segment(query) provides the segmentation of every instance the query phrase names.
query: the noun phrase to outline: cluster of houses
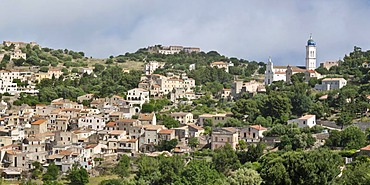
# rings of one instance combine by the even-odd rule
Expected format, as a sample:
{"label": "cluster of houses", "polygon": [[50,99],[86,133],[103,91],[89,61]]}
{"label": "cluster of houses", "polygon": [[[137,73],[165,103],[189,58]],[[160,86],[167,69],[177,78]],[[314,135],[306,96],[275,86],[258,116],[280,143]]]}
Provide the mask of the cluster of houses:
{"label": "cluster of houses", "polygon": [[[15,110],[6,110],[0,121],[0,160],[3,172],[7,174],[20,174],[33,168],[32,162],[37,161],[46,167],[51,163],[55,164],[64,172],[68,171],[75,162],[88,170],[94,167],[98,159],[105,158],[113,155],[124,154],[132,156],[142,153],[154,152],[159,142],[164,140],[169,141],[176,138],[183,144],[176,147],[173,152],[178,153],[188,152],[190,148],[186,146],[187,139],[195,137],[201,137],[205,131],[202,126],[206,118],[211,120],[215,124],[230,118],[231,114],[200,115],[198,119],[194,119],[193,114],[184,112],[175,112],[168,115],[180,122],[181,127],[169,129],[162,125],[158,124],[155,113],[144,113],[136,112],[134,107],[142,101],[146,102],[148,94],[144,94],[136,89],[131,89],[126,99],[116,96],[97,100],[92,93],[79,97],[77,101],[92,100],[89,107],[84,106],[80,103],[61,98],[52,101],[50,105],[37,105],[33,107],[24,105]],[[232,128],[224,128],[228,132],[215,130],[212,134],[212,150],[220,147],[227,142],[234,144],[239,138],[228,139]],[[263,136],[259,133],[248,133],[248,137],[256,137]]]}
{"label": "cluster of houses", "polygon": [[199,53],[201,51],[200,48],[194,47],[175,46],[150,46],[149,48],[148,46],[148,51],[152,53],[157,53],[161,54],[170,55],[176,54],[181,52],[190,53],[194,53],[192,52]]}
{"label": "cluster of houses", "polygon": [[[58,69],[51,69],[47,71],[49,72],[41,72],[35,73],[28,70],[0,70],[0,93],[8,93],[12,95],[22,93],[22,92],[30,94],[37,94],[38,90],[34,86],[43,79],[52,79],[53,77],[58,78],[62,75],[64,75],[62,71]],[[26,85],[20,86],[18,85],[17,81],[20,82],[24,83]]]}
{"label": "cluster of houses", "polygon": [[[155,113],[142,113],[142,106],[150,101],[150,97],[168,97],[174,105],[200,98],[202,94],[195,93],[195,80],[189,77],[184,73],[166,73],[166,75],[154,74],[154,71],[164,67],[164,63],[150,61],[144,67],[145,75],[141,77],[138,87],[127,91],[124,98],[116,95],[104,98],[96,98],[94,94],[86,94],[77,98],[77,102],[61,98],[52,101],[50,105],[22,106],[10,109],[7,103],[0,101],[0,154],[1,172],[4,177],[14,178],[19,177],[22,171],[28,171],[33,168],[32,162],[38,161],[45,167],[52,163],[59,167],[61,171],[66,172],[76,163],[89,170],[93,169],[101,159],[106,159],[123,154],[131,156],[142,154],[150,155],[157,150],[156,146],[162,141],[178,140],[179,144],[173,149],[172,153],[186,153],[192,151],[187,145],[190,138],[198,138],[200,146],[208,146],[213,150],[221,147],[228,143],[236,150],[241,139],[248,143],[265,142],[279,142],[278,138],[267,138],[262,134],[269,129],[259,125],[251,125],[240,128],[228,127],[214,128],[209,136],[205,134],[204,126],[214,126],[228,121],[233,115],[229,113],[207,114],[195,116],[190,112],[172,112],[167,115],[180,122],[180,126],[176,128],[166,128],[157,118]],[[293,74],[300,72],[305,73],[306,79],[325,77],[315,71],[316,50],[314,41],[310,38],[307,48],[306,68],[294,66],[274,66],[270,58],[267,65],[264,83],[256,81],[245,82],[241,81],[234,81],[230,89],[222,89],[215,98],[230,100],[239,98],[244,93],[266,93],[265,87],[275,81],[282,80],[290,82]],[[63,74],[60,69],[50,69],[46,73],[15,70],[0,70],[0,93],[16,94],[23,92],[35,94],[39,92],[34,85],[44,79],[60,78]],[[149,47],[149,51],[165,54],[173,54],[181,52],[200,52],[199,48],[176,46],[164,47],[163,46]],[[340,89],[347,84],[343,78],[325,78],[320,85],[314,86],[318,90]],[[306,115],[300,118],[288,121],[288,124],[296,123],[300,127],[312,127],[317,124],[315,115]],[[216,61],[211,63],[211,67],[223,69],[228,72],[233,63],[229,62]],[[38,45],[34,43],[26,43],[4,42],[5,46],[25,47],[25,44]],[[81,69],[81,73],[93,74],[93,69]],[[24,87],[19,87],[17,83],[29,84]],[[195,70],[195,64],[191,64],[189,70]],[[336,65],[331,63],[326,66]]]}
{"label": "cluster of houses", "polygon": [[[25,47],[29,44],[31,47],[36,46],[38,46],[39,45],[35,42],[25,43],[27,42],[17,42],[7,41],[3,41],[3,45],[8,47],[13,46],[14,46],[14,50],[13,51],[10,55],[10,60],[17,59],[21,59],[21,58],[25,60],[27,59],[26,53],[23,53],[20,49],[20,48]],[[2,59],[3,55],[1,58],[0,59]]]}
{"label": "cluster of houses", "polygon": [[138,87],[146,90],[150,92],[150,95],[153,96],[161,97],[170,94],[174,96],[171,99],[173,102],[178,99],[185,98],[190,99],[188,100],[195,99],[195,92],[194,94],[193,89],[195,86],[195,80],[191,78],[188,77],[185,73],[180,75],[175,75],[172,73],[168,73],[166,76],[157,74],[153,74],[144,76],[141,78],[141,82],[139,83]]}

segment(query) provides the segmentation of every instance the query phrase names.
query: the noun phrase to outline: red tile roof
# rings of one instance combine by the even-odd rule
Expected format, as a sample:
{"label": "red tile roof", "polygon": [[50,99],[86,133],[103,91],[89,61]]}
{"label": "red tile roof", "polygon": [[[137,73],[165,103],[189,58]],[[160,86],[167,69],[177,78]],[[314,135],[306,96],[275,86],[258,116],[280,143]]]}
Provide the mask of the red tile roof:
{"label": "red tile roof", "polygon": [[105,125],[108,127],[112,127],[116,126],[116,123],[114,122],[110,122]]}
{"label": "red tile roof", "polygon": [[260,125],[251,125],[250,127],[260,131],[263,130],[267,130],[267,128],[263,127]]}
{"label": "red tile roof", "polygon": [[171,129],[163,129],[158,132],[160,134],[171,134],[175,131]]}
{"label": "red tile roof", "polygon": [[37,120],[37,121],[31,123],[31,125],[39,125],[47,121],[48,120],[42,119],[41,120]]}
{"label": "red tile roof", "polygon": [[360,149],[360,150],[365,151],[370,151],[370,145],[367,145],[367,146]]}

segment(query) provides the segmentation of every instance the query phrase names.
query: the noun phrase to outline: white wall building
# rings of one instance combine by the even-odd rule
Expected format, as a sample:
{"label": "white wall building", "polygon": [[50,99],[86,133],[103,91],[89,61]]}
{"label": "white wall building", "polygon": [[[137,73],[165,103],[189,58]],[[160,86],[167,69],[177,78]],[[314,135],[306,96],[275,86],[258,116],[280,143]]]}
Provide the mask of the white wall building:
{"label": "white wall building", "polygon": [[263,138],[263,132],[267,131],[267,128],[263,127],[260,125],[252,125],[245,128],[242,128],[240,131],[240,138],[249,141],[259,141],[259,139]]}
{"label": "white wall building", "polygon": [[[212,68],[215,67],[220,68],[218,69],[224,68],[226,72],[229,72],[229,63],[220,61],[216,61],[218,62],[213,62],[210,64],[210,68],[211,66]],[[233,66],[233,65],[231,62],[232,66]]]}
{"label": "white wall building", "polygon": [[164,68],[162,67],[166,64],[165,63],[161,63],[156,61],[149,61],[149,63],[145,65],[145,75],[149,75],[153,74],[155,70],[159,68]]}
{"label": "white wall building", "polygon": [[80,117],[78,120],[78,127],[80,128],[84,127],[93,129],[94,130],[102,130],[104,129],[106,124],[104,118],[103,118],[99,116],[89,116],[85,117]]}
{"label": "white wall building", "polygon": [[24,58],[22,59],[26,60],[26,53],[22,53],[22,51],[18,49],[17,49],[11,54],[10,58],[11,60],[15,59],[19,59]]}
{"label": "white wall building", "polygon": [[316,116],[314,115],[307,115],[303,116],[297,119],[289,120],[288,119],[288,124],[295,123],[297,123],[299,128],[307,127],[307,126],[311,128],[312,127],[316,125]]}
{"label": "white wall building", "polygon": [[315,85],[315,89],[320,91],[324,91],[336,89],[340,89],[345,86],[347,85],[347,80],[346,80],[343,78],[326,78],[322,80],[322,84],[317,84]]}
{"label": "white wall building", "polygon": [[127,100],[132,104],[136,104],[140,105],[140,108],[145,102],[149,102],[149,91],[144,89],[139,88],[135,88],[128,91],[127,94],[126,100]]}

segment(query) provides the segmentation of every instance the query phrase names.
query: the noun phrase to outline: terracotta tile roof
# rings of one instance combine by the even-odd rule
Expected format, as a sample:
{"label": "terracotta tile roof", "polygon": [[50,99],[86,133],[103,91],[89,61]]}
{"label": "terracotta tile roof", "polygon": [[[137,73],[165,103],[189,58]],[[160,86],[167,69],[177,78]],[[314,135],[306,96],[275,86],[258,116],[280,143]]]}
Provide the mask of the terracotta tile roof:
{"label": "terracotta tile roof", "polygon": [[163,129],[159,131],[158,134],[170,134],[174,133],[174,130],[170,129]]}
{"label": "terracotta tile roof", "polygon": [[36,121],[31,123],[31,125],[39,125],[48,121],[45,119],[40,119],[42,120],[38,120]]}
{"label": "terracotta tile roof", "polygon": [[98,99],[96,100],[91,101],[90,105],[91,104],[97,104],[102,103],[102,101]]}
{"label": "terracotta tile roof", "polygon": [[273,72],[276,74],[286,74],[286,72],[282,72],[278,71],[279,72]]}
{"label": "terracotta tile roof", "polygon": [[148,90],[141,88],[135,88],[128,91],[132,91],[135,90],[137,91],[148,92]]}
{"label": "terracotta tile roof", "polygon": [[70,155],[74,152],[67,150],[60,150],[59,153],[61,155]]}
{"label": "terracotta tile roof", "polygon": [[47,159],[54,159],[58,157],[56,156],[58,155],[55,154],[47,156]]}
{"label": "terracotta tile roof", "polygon": [[211,118],[215,115],[209,114],[203,114],[198,116],[200,117],[198,118]]}
{"label": "terracotta tile roof", "polygon": [[304,69],[294,66],[292,66],[292,71],[298,73],[302,73],[306,71],[306,69]]}
{"label": "terracotta tile roof", "polygon": [[200,130],[205,130],[203,128],[194,124],[189,124],[188,126],[193,128],[199,131]]}
{"label": "terracotta tile roof", "polygon": [[16,155],[17,153],[17,152],[13,150],[10,150],[6,151],[6,153],[12,155]]}
{"label": "terracotta tile roof", "polygon": [[36,134],[33,136],[37,137],[48,136],[55,136],[55,133],[51,132],[46,132],[42,133]]}
{"label": "terracotta tile roof", "polygon": [[343,78],[326,78],[321,81],[333,81],[346,80]]}
{"label": "terracotta tile roof", "polygon": [[115,122],[128,123],[132,123],[137,121],[137,119],[120,119]]}
{"label": "terracotta tile roof", "polygon": [[87,145],[83,148],[85,149],[89,149],[94,148],[98,145],[96,144],[90,144],[88,145]]}
{"label": "terracotta tile roof", "polygon": [[116,126],[116,123],[114,122],[110,122],[105,125],[108,127],[112,127]]}
{"label": "terracotta tile roof", "polygon": [[315,116],[316,115],[307,115],[303,116],[297,119],[304,120],[309,119]]}
{"label": "terracotta tile roof", "polygon": [[134,143],[138,140],[136,139],[121,139],[120,142],[125,142]]}
{"label": "terracotta tile roof", "polygon": [[221,129],[223,130],[234,133],[237,132],[237,129],[233,127],[225,127]]}
{"label": "terracotta tile roof", "polygon": [[262,130],[267,130],[267,128],[263,127],[260,125],[251,125],[250,127],[257,130],[261,131]]}
{"label": "terracotta tile roof", "polygon": [[367,145],[367,146],[360,149],[362,151],[370,151],[370,145]]}
{"label": "terracotta tile roof", "polygon": [[125,133],[127,131],[121,130],[112,130],[114,131],[110,131],[109,134],[112,135],[120,135]]}
{"label": "terracotta tile roof", "polygon": [[214,62],[212,62],[211,65],[228,65],[226,62],[218,61]]}
{"label": "terracotta tile roof", "polygon": [[189,114],[191,112],[175,112],[173,113],[169,114],[172,116],[185,116]]}
{"label": "terracotta tile roof", "polygon": [[30,137],[26,138],[28,141],[41,141],[41,139],[37,137]]}
{"label": "terracotta tile roof", "polygon": [[51,114],[59,114],[61,111],[61,109],[55,109],[51,111]]}
{"label": "terracotta tile roof", "polygon": [[154,131],[155,130],[162,129],[165,127],[162,125],[145,125],[143,126],[145,130],[150,130]]}
{"label": "terracotta tile roof", "polygon": [[320,97],[319,96],[319,100],[324,100],[328,99],[328,95],[324,95]]}
{"label": "terracotta tile roof", "polygon": [[151,114],[147,113],[143,114],[145,113],[141,114],[139,114],[139,120],[142,121],[152,121],[153,119],[154,113],[149,113]]}

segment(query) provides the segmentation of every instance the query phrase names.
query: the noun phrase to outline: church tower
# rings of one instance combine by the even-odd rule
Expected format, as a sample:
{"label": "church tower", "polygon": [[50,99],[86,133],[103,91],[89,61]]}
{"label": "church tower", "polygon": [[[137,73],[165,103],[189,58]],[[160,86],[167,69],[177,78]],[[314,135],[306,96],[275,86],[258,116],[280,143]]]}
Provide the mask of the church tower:
{"label": "church tower", "polygon": [[271,59],[271,57],[269,57],[266,67],[265,76],[265,81],[264,79],[265,85],[270,85],[274,80],[274,68],[273,63]]}
{"label": "church tower", "polygon": [[314,40],[312,38],[312,34],[307,42],[306,51],[306,69],[309,70],[315,70],[316,68],[316,44]]}

